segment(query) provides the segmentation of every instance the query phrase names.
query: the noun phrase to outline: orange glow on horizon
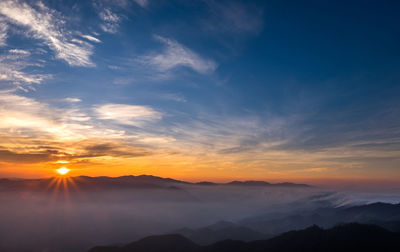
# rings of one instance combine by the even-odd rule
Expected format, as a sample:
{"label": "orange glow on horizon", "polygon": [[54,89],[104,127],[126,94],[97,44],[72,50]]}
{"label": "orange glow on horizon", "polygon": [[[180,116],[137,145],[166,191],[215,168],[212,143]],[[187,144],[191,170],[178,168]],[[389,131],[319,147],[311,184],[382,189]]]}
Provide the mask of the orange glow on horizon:
{"label": "orange glow on horizon", "polygon": [[[399,176],[380,171],[379,174],[373,171],[365,172],[360,169],[347,169],[348,166],[331,168],[323,163],[314,162],[311,166],[308,159],[301,163],[290,163],[286,160],[275,159],[267,161],[254,161],[251,166],[246,166],[238,161],[236,156],[226,156],[222,159],[214,161],[214,157],[197,157],[176,153],[156,154],[149,156],[139,156],[134,158],[114,157],[97,157],[68,160],[69,164],[55,164],[54,160],[46,162],[30,163],[24,163],[4,166],[0,172],[0,177],[37,178],[55,177],[62,178],[85,176],[97,177],[102,176],[115,177],[129,175],[149,175],[193,182],[207,181],[221,183],[229,182],[235,180],[260,180],[275,183],[283,182],[302,183],[318,186],[346,186],[350,185],[368,187],[398,187]],[[347,170],[340,174],[336,171]]]}

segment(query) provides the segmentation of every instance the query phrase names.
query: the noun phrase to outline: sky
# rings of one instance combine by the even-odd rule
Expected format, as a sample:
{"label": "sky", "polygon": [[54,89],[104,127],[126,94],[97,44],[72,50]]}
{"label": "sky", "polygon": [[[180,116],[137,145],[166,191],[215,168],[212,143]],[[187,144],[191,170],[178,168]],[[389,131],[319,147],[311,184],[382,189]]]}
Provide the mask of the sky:
{"label": "sky", "polygon": [[400,46],[400,4],[395,1],[284,1],[142,0],[35,1],[1,0],[0,5],[0,177],[23,177],[32,178],[53,176],[55,168],[68,167],[72,175],[109,176],[148,174],[197,181],[205,180],[224,181],[239,179],[325,183],[372,183],[394,185],[400,181]]}

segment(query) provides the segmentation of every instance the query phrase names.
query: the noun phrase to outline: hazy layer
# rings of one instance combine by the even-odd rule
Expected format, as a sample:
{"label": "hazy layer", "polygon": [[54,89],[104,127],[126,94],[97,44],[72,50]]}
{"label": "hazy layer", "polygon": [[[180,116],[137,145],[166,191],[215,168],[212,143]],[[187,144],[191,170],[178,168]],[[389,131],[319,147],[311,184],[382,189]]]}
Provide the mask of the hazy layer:
{"label": "hazy layer", "polygon": [[208,186],[179,184],[169,188],[149,188],[71,191],[67,194],[61,190],[57,192],[50,190],[41,192],[25,190],[1,190],[0,195],[0,243],[3,247],[23,251],[84,251],[95,245],[106,244],[126,243],[147,235],[165,233],[184,227],[194,228],[211,224],[221,220],[231,221],[235,222],[248,217],[276,213],[291,213],[323,207],[378,201],[396,202],[400,201],[400,197],[391,192],[385,194],[375,193],[340,192],[318,188],[295,188],[251,186],[234,186],[220,185]]}

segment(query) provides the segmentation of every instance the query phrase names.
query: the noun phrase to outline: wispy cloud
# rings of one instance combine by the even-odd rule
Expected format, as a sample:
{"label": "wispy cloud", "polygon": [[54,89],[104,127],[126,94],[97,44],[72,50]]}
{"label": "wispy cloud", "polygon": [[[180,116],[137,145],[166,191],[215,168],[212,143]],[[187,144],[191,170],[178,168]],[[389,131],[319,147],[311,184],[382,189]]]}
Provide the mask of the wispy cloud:
{"label": "wispy cloud", "polygon": [[[52,107],[48,104],[39,102],[36,100],[8,92],[2,92],[0,95],[0,162],[20,163],[19,159],[23,159],[23,163],[28,163],[47,162],[59,160],[76,160],[89,159],[107,156],[108,157],[117,157],[130,158],[150,155],[153,152],[142,146],[134,146],[138,139],[145,139],[153,135],[145,135],[142,138],[139,134],[131,135],[126,133],[125,131],[106,126],[96,121],[96,119],[77,108],[69,109]],[[155,112],[148,108],[138,108],[134,111],[138,120],[153,120]],[[118,115],[115,120],[122,120]],[[131,139],[130,144],[125,140]]]}
{"label": "wispy cloud", "polygon": [[[255,114],[248,114],[244,116],[202,114],[194,115],[184,115],[185,120],[167,118],[160,112],[150,107],[125,104],[106,104],[94,106],[94,111],[81,109],[80,103],[71,105],[72,108],[53,107],[33,99],[7,92],[0,92],[0,162],[18,163],[19,158],[24,158],[26,163],[55,162],[59,160],[68,160],[75,165],[83,160],[105,164],[109,164],[110,160],[129,163],[134,158],[145,158],[151,154],[152,165],[156,159],[161,162],[163,155],[173,155],[175,159],[174,166],[183,167],[189,166],[195,169],[204,169],[238,171],[275,176],[292,174],[321,175],[340,170],[344,172],[359,167],[368,167],[368,161],[387,165],[391,159],[394,167],[399,157],[399,139],[373,139],[362,141],[351,141],[339,142],[334,146],[321,146],[317,149],[305,149],[299,145],[300,138],[306,138],[302,129],[307,118],[269,115],[263,118]],[[168,164],[172,161],[167,156]],[[78,100],[66,98],[73,102]],[[171,118],[177,115],[168,114]],[[340,139],[340,135],[335,136]]]}
{"label": "wispy cloud", "polygon": [[119,26],[120,21],[120,17],[109,8],[105,8],[100,11],[99,16],[104,22],[100,25],[100,28],[105,32],[112,33],[116,33]]}
{"label": "wispy cloud", "polygon": [[39,151],[32,152],[28,153],[21,153],[15,152],[8,150],[1,150],[0,148],[0,159],[2,162],[19,163],[31,163],[42,162],[46,162],[52,159],[52,154],[55,154],[51,150]]}
{"label": "wispy cloud", "polygon": [[89,35],[82,35],[80,36],[92,42],[98,43],[102,43],[100,42],[102,41],[97,38],[93,36]]}
{"label": "wispy cloud", "polygon": [[134,157],[147,156],[152,153],[148,150],[135,146],[131,146],[124,144],[114,142],[96,143],[90,143],[86,144],[83,142],[85,152],[79,158],[86,157],[111,156],[118,157],[122,157],[129,158]]}
{"label": "wispy cloud", "polygon": [[152,53],[148,55],[142,57],[138,60],[142,63],[154,67],[157,71],[162,72],[167,72],[171,70],[175,69],[179,67],[186,67],[190,68],[199,73],[204,74],[209,74],[215,71],[217,67],[217,63],[213,60],[204,58],[199,55],[193,51],[174,40],[166,38],[159,36],[154,37],[159,41],[165,46],[163,51],[160,53]]}
{"label": "wispy cloud", "polygon": [[74,103],[81,102],[81,99],[79,98],[72,97],[69,97],[62,99],[67,102]]}
{"label": "wispy cloud", "polygon": [[66,139],[73,138],[78,139],[87,134],[83,130],[87,129],[90,125],[77,124],[74,119],[78,116],[74,111],[58,109],[51,109],[47,104],[41,103],[33,99],[9,93],[0,93],[0,129],[9,129],[27,135],[35,135],[39,133],[44,137],[54,137]]}
{"label": "wispy cloud", "polygon": [[0,18],[0,46],[4,46],[6,45],[7,33],[8,26],[7,26],[5,22],[4,24]]}
{"label": "wispy cloud", "polygon": [[134,2],[135,2],[139,5],[144,8],[148,6],[149,2],[149,0],[134,0]]}
{"label": "wispy cloud", "polygon": [[31,89],[33,88],[32,84],[40,84],[43,80],[51,78],[51,75],[47,74],[34,73],[30,72],[26,72],[25,69],[30,66],[36,66],[29,58],[31,53],[29,51],[18,49],[10,49],[8,54],[0,55],[0,83],[3,83],[3,88],[14,88],[16,87],[22,89],[30,88]]}
{"label": "wispy cloud", "polygon": [[229,1],[223,1],[205,0],[205,3],[208,5],[211,16],[206,20],[204,20],[205,28],[216,32],[227,32],[239,34],[248,33],[257,33],[262,29],[263,25],[263,10],[259,6],[253,5],[249,2]]}
{"label": "wispy cloud", "polygon": [[64,60],[71,66],[83,66],[88,67],[94,65],[90,58],[93,52],[93,46],[86,42],[73,37],[73,32],[68,30],[61,15],[55,11],[50,9],[40,2],[33,6],[27,4],[19,1],[8,0],[0,1],[0,15],[4,17],[7,22],[18,26],[25,27],[29,31],[24,33],[26,36],[44,41],[49,48],[55,53],[56,58]]}
{"label": "wispy cloud", "polygon": [[165,93],[157,95],[162,99],[169,100],[177,102],[187,102],[186,98],[182,95],[181,94],[169,93]]}
{"label": "wispy cloud", "polygon": [[120,124],[127,125],[140,126],[147,122],[155,121],[162,118],[162,113],[151,108],[152,107],[134,105],[120,104],[106,104],[99,106],[95,107],[94,109],[97,114],[98,118],[102,120],[110,120]]}
{"label": "wispy cloud", "polygon": [[26,50],[18,49],[11,49],[10,48],[9,53],[13,54],[22,55],[30,55],[30,52]]}

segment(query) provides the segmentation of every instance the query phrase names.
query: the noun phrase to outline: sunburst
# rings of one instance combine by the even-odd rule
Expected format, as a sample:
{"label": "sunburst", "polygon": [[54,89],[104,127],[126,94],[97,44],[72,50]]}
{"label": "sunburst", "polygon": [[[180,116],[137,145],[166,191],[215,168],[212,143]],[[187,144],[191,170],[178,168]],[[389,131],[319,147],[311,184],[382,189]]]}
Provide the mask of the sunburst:
{"label": "sunburst", "polygon": [[79,193],[79,189],[75,182],[74,182],[73,178],[68,175],[71,171],[72,170],[66,167],[61,167],[55,170],[55,171],[58,175],[53,178],[50,182],[47,188],[47,190],[53,191],[52,192],[53,196],[51,197],[53,201],[57,199],[60,191],[63,192],[64,198],[65,200],[69,201],[70,188],[72,188],[74,191]]}
{"label": "sunburst", "polygon": [[65,175],[69,173],[70,171],[71,170],[65,167],[62,167],[56,170],[58,174],[63,175]]}

